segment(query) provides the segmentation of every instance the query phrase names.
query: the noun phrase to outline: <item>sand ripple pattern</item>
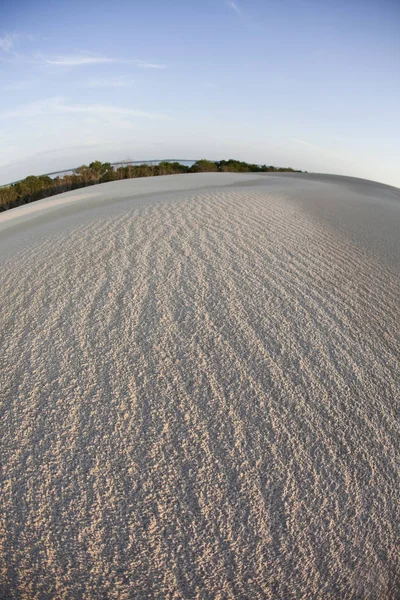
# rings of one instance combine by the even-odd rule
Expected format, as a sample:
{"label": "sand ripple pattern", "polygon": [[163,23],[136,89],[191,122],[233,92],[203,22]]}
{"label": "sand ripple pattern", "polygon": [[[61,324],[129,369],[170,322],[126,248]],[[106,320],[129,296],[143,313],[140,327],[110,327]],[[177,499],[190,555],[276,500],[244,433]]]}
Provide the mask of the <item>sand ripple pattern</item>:
{"label": "sand ripple pattern", "polygon": [[30,241],[2,263],[2,343],[5,366],[0,409],[2,480],[0,523],[0,597],[12,599],[216,599],[396,599],[400,594],[399,523],[399,403],[400,276],[348,240],[312,217],[283,194],[244,186],[175,194],[173,199],[134,209],[127,201],[104,213]]}

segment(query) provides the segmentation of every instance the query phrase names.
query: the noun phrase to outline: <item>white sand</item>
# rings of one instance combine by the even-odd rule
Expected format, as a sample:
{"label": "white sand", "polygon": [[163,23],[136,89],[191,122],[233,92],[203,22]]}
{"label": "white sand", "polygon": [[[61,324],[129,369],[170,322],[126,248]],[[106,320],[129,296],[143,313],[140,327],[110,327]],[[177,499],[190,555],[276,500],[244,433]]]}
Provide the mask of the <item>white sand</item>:
{"label": "white sand", "polygon": [[400,190],[364,181],[330,176],[206,174],[114,182],[58,196],[0,214],[1,327],[4,364],[0,410],[1,459],[0,554],[0,598],[15,599],[283,599],[396,599],[400,588],[399,434],[400,378]]}

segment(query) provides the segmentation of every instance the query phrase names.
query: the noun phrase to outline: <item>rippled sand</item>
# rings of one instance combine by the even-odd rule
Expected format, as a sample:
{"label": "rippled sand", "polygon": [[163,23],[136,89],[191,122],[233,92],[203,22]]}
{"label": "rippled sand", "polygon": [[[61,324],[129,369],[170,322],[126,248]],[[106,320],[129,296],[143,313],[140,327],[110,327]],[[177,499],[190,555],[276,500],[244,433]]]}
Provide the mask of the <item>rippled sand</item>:
{"label": "rippled sand", "polygon": [[274,599],[399,599],[400,579],[399,446],[400,360],[400,190],[359,180],[307,175],[277,176],[205,174],[116,182],[59,196],[1,214],[1,327],[4,364],[0,413],[2,484],[0,515],[0,597],[10,599]]}

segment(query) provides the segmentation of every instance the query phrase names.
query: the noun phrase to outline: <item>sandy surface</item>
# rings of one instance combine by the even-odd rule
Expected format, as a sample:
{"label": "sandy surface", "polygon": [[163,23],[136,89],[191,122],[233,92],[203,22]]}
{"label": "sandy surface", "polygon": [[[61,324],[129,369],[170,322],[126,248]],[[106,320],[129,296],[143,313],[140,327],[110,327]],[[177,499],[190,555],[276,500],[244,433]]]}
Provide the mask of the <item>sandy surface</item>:
{"label": "sandy surface", "polygon": [[400,589],[399,435],[400,375],[400,190],[364,181],[333,176],[205,174],[122,181],[64,194],[0,215],[1,327],[4,366],[0,410],[1,459],[0,554],[0,597],[10,599],[251,599],[396,599]]}

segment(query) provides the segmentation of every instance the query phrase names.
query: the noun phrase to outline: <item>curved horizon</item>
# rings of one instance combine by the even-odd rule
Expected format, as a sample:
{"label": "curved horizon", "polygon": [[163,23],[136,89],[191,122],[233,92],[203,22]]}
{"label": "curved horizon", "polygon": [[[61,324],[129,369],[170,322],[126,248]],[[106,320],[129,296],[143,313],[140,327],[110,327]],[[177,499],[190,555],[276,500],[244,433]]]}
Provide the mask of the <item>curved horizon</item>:
{"label": "curved horizon", "polygon": [[[110,162],[110,166],[122,165],[136,165],[166,162],[193,163],[203,159],[201,159],[166,158],[160,159],[136,160],[125,160]],[[390,187],[397,189],[400,189],[400,185],[389,184],[378,180],[335,172],[317,172],[304,170],[300,170],[301,174],[324,175],[338,177],[345,177],[367,181]],[[23,178],[5,184],[1,184],[0,188],[7,187],[18,183],[30,176],[38,177],[56,175],[67,173],[71,173],[85,164],[82,164],[69,169],[62,169],[51,172],[37,174],[35,175],[31,173]],[[220,158],[211,160],[210,161],[216,163],[225,160],[231,160],[231,158]],[[260,163],[256,162],[248,164],[257,164],[259,167],[265,164],[269,165],[271,163]],[[275,175],[271,171],[270,175]],[[101,161],[105,163],[110,161]]]}

